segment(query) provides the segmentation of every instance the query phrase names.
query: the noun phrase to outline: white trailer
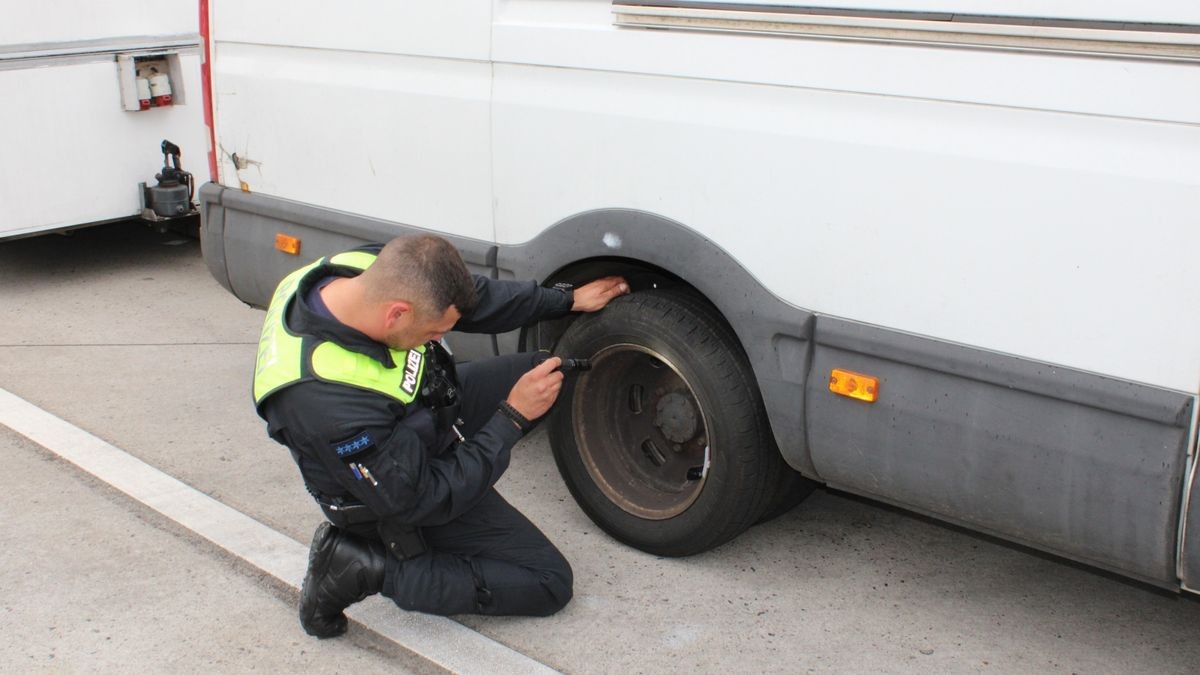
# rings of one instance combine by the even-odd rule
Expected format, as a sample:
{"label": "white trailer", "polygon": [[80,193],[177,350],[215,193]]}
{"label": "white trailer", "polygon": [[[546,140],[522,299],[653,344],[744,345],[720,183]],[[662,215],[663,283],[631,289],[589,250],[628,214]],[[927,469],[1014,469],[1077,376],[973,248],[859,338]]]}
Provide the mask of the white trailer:
{"label": "white trailer", "polygon": [[193,209],[148,209],[141,183],[155,187],[165,160],[160,146],[165,139],[183,149],[184,168],[204,169],[209,137],[204,126],[200,76],[200,47],[197,7],[191,0],[120,0],[100,3],[83,0],[40,2],[2,0],[0,30],[0,240],[139,216],[156,219],[184,216]]}
{"label": "white trailer", "polygon": [[479,342],[455,341],[458,352],[548,347],[596,361],[593,370],[568,386],[549,425],[556,459],[579,504],[607,532],[645,550],[678,556],[716,545],[803,495],[807,478],[1172,589],[1200,590],[1200,513],[1195,456],[1200,364],[1200,278],[1194,267],[1200,240],[1200,4],[1178,0],[825,0],[812,6],[791,0],[521,0],[359,3],[334,9],[316,2],[210,0],[213,103],[219,161],[201,194],[205,255],[214,275],[243,301],[263,306],[279,278],[303,262],[357,243],[416,230],[443,233],[481,273],[554,282],[621,272],[637,291],[601,313]]}

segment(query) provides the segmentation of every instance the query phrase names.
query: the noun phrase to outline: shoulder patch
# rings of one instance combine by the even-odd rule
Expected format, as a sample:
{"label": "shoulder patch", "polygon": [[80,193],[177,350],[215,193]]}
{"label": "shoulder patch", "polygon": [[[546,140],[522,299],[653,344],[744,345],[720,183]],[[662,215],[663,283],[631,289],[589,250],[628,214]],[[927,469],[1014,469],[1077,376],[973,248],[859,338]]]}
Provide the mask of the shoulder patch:
{"label": "shoulder patch", "polygon": [[332,448],[340,459],[344,459],[358,455],[367,451],[375,447],[375,443],[370,434],[365,431],[359,431],[350,437],[343,440],[332,443]]}

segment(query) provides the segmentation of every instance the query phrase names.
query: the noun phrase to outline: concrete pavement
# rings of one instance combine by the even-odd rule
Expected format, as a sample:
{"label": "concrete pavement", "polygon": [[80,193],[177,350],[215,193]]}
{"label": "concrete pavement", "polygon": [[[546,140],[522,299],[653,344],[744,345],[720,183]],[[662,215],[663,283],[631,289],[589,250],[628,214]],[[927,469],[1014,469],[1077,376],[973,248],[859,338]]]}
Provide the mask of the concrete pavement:
{"label": "concrete pavement", "polygon": [[5,589],[0,631],[5,637],[0,652],[0,670],[8,672],[246,672],[396,672],[398,664],[412,668],[413,662],[397,649],[363,635],[356,640],[315,643],[284,610],[290,605],[269,585],[181,533],[164,520],[132,506],[130,502],[4,427],[0,427],[0,455],[5,459],[4,499],[0,504],[0,520],[7,543],[1,556],[0,587]]}

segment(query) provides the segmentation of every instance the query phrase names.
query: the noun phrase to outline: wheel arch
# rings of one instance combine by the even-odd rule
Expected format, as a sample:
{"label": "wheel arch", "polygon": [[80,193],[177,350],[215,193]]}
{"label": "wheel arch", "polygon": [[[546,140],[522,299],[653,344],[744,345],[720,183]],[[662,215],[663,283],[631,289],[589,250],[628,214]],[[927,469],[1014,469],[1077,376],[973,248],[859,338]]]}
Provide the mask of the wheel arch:
{"label": "wheel arch", "polygon": [[[548,283],[583,280],[592,275],[615,273],[633,275],[634,290],[657,281],[687,287],[705,300],[732,329],[747,356],[757,381],[778,446],[789,465],[810,477],[817,477],[805,438],[805,380],[810,366],[814,313],[786,302],[771,292],[731,254],[700,233],[675,220],[644,211],[629,209],[598,209],[565,218],[521,245],[499,245],[495,263],[501,278],[536,278]],[[564,329],[569,320],[556,326],[539,326],[540,335],[522,335],[524,346],[546,346]]]}

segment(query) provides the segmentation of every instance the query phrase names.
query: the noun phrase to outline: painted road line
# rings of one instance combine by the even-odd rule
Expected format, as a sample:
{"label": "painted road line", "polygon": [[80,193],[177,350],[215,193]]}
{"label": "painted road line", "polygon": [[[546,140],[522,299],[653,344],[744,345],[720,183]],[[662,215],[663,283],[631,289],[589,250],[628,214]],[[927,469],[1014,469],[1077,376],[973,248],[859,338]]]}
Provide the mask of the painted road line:
{"label": "painted road line", "polygon": [[[56,455],[276,579],[297,593],[307,565],[307,547],[181,482],[95,436],[0,388],[0,422]],[[441,668],[460,673],[556,673],[550,668],[450,619],[400,610],[389,601],[377,595],[346,610],[349,618],[371,631]]]}

